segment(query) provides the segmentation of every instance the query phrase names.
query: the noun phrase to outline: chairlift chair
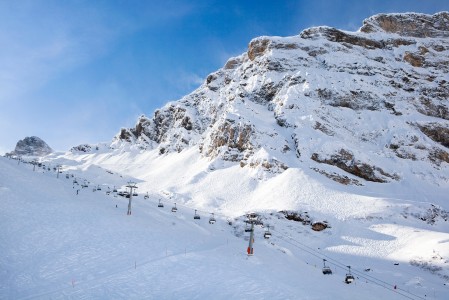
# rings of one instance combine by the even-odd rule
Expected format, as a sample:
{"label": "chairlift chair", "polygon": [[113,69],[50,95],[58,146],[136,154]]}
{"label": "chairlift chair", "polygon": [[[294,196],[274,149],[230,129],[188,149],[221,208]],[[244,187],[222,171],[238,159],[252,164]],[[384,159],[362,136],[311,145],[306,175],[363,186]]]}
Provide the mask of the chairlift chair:
{"label": "chairlift chair", "polygon": [[271,236],[272,235],[270,231],[269,232],[269,227],[270,227],[268,224],[267,229],[264,234],[264,238],[267,239],[269,239]]}
{"label": "chairlift chair", "polygon": [[114,185],[113,192],[117,192],[117,190],[115,186]]}
{"label": "chairlift chair", "polygon": [[332,269],[331,271],[330,267],[326,266],[325,261],[326,263],[326,259],[323,259],[323,266],[322,273],[325,275],[331,275],[332,273]]}
{"label": "chairlift chair", "polygon": [[161,207],[165,207],[164,206],[160,199],[159,200],[158,207],[163,208]]}
{"label": "chairlift chair", "polygon": [[174,205],[171,210],[173,212],[177,212],[176,202],[175,204],[174,202]]}
{"label": "chairlift chair", "polygon": [[66,174],[65,178],[66,176],[66,179],[69,179],[69,174]]}
{"label": "chairlift chair", "polygon": [[148,191],[144,197],[144,199],[148,199],[149,198]]}
{"label": "chairlift chair", "polygon": [[197,213],[197,210],[195,210],[194,219],[198,219],[199,221],[200,217]]}
{"label": "chairlift chair", "polygon": [[98,184],[97,189],[97,190],[101,190],[101,188]]}
{"label": "chairlift chair", "polygon": [[348,284],[352,283],[355,279],[353,275],[351,273],[350,268],[352,267],[348,266],[348,273],[346,275],[345,279],[345,283]]}
{"label": "chairlift chair", "polygon": [[211,213],[211,217],[209,219],[209,224],[214,224],[216,221],[215,216],[214,218],[214,213]]}

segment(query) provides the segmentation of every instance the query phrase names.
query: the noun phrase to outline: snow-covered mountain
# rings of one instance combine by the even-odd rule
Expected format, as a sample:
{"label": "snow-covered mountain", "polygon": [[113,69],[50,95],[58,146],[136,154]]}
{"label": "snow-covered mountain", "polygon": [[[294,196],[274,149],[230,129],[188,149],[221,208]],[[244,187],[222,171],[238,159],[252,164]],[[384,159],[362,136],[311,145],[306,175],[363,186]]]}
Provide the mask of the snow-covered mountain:
{"label": "snow-covered mountain", "polygon": [[328,27],[309,28],[292,37],[259,37],[250,42],[247,53],[230,59],[223,68],[209,75],[203,85],[189,95],[156,111],[152,118],[141,116],[135,127],[121,130],[112,143],[112,148],[119,148],[126,144],[134,145],[143,150],[157,149],[160,155],[194,148],[212,161],[223,160],[237,163],[244,169],[260,169],[279,174],[290,168],[297,168],[306,161],[317,173],[343,184],[364,185],[366,181],[386,183],[405,182],[410,175],[437,186],[446,185],[449,178],[449,114],[448,109],[449,85],[449,13],[443,12],[434,15],[416,14],[398,14],[376,15],[366,20],[358,32],[350,32]]}
{"label": "snow-covered mountain", "polygon": [[[310,28],[293,37],[259,37],[250,42],[248,52],[229,60],[223,68],[209,75],[202,86],[190,94],[157,110],[151,118],[141,116],[134,128],[122,128],[111,142],[78,146],[65,153],[53,153],[39,159],[40,168],[0,157],[0,241],[0,270],[0,298],[127,298],[196,299],[213,298],[322,299],[446,299],[449,282],[449,116],[448,112],[449,78],[449,13],[444,12],[433,15],[413,14],[376,15],[366,20],[358,32],[349,32],[327,27]],[[262,234],[267,229],[256,227],[256,255],[247,259],[245,251],[248,240],[243,216],[250,211],[256,211],[264,225],[271,225],[273,237],[265,243]],[[124,191],[131,180],[139,187],[131,217],[125,213],[128,200],[111,191],[115,188]],[[350,264],[354,271],[357,284],[347,285],[342,281]],[[327,258],[336,276],[325,277],[321,271],[322,260]],[[213,228],[205,220],[213,212],[218,220]],[[180,207],[177,214],[168,211],[175,203]],[[193,218],[195,209],[202,216],[201,222]],[[164,210],[156,207],[159,200],[166,204]]]}
{"label": "snow-covered mountain", "polygon": [[[111,143],[78,146],[62,156],[51,156],[57,161],[76,161],[87,168],[92,164],[139,179],[141,188],[178,195],[179,200],[192,206],[215,209],[234,215],[250,210],[282,209],[306,209],[321,213],[336,213],[333,204],[360,200],[360,195],[377,199],[400,199],[426,202],[425,211],[431,203],[448,209],[449,173],[449,120],[447,99],[449,94],[449,13],[443,12],[433,15],[411,13],[376,15],[365,20],[357,33],[326,27],[309,28],[292,37],[260,37],[251,41],[246,53],[230,59],[223,68],[209,75],[203,84],[190,94],[157,110],[151,119],[141,115],[134,128],[122,128]],[[347,210],[339,208],[337,218],[361,217],[350,203]],[[208,187],[218,180],[222,186],[212,190]]]}
{"label": "snow-covered mountain", "polygon": [[25,137],[23,140],[19,140],[16,145],[15,150],[7,154],[11,156],[44,156],[49,154],[53,152],[53,151],[48,144],[38,137],[34,136],[29,137]]}

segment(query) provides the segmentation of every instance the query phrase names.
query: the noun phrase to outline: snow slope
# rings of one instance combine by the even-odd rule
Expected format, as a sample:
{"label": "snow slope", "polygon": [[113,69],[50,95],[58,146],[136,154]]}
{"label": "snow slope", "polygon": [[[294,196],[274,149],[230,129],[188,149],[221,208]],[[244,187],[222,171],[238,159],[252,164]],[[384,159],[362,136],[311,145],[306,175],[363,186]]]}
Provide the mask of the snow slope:
{"label": "snow slope", "polygon": [[[217,224],[208,224],[209,211],[200,210],[201,220],[193,220],[193,202],[183,201],[177,194],[149,189],[150,183],[137,180],[139,196],[133,198],[133,215],[126,216],[127,199],[106,194],[107,189],[131,179],[124,174],[67,160],[59,179],[51,167],[49,171],[10,159],[0,158],[0,278],[0,299],[192,299],[219,298],[247,299],[257,297],[264,299],[445,299],[448,293],[449,257],[448,223],[438,218],[434,226],[411,217],[380,215],[403,208],[393,200],[364,197],[356,203],[346,214],[330,209],[320,208],[321,214],[308,212],[313,218],[325,218],[332,227],[319,233],[297,222],[286,220],[283,215],[267,208],[261,218],[265,225],[270,224],[273,237],[265,241],[262,236],[265,229],[256,226],[255,256],[246,256],[247,238],[242,217],[226,216],[224,207],[217,215]],[[343,282],[346,265],[350,265],[356,277],[355,283],[347,285]],[[322,258],[326,259],[335,274],[327,276],[321,274]],[[209,181],[209,190],[221,190],[221,181]],[[74,177],[80,182],[89,181],[89,187],[83,189],[72,182]],[[177,213],[170,212],[174,200],[179,208]],[[163,199],[164,208],[157,208],[158,199]],[[340,201],[354,201],[349,194],[347,199],[342,195]],[[213,198],[201,201],[206,208]],[[419,210],[416,205],[410,204],[408,210]],[[123,169],[126,170],[126,159],[122,157]],[[149,199],[142,197],[148,189]],[[100,185],[101,190],[92,191]]]}

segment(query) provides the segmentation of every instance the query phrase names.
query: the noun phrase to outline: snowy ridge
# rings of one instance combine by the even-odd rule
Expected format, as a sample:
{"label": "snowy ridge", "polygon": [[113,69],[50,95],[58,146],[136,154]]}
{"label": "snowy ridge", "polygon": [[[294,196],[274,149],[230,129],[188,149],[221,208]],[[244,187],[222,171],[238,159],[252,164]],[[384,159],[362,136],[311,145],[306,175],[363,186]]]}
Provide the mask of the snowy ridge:
{"label": "snowy ridge", "polygon": [[[142,150],[158,149],[160,155],[193,148],[212,161],[223,160],[237,163],[244,169],[258,168],[277,174],[307,162],[320,174],[336,181],[364,185],[365,180],[378,182],[403,183],[411,176],[440,187],[447,187],[449,155],[447,151],[449,128],[449,116],[447,104],[449,73],[449,45],[445,37],[448,13],[443,12],[435,15],[409,14],[377,15],[364,22],[378,26],[393,26],[396,31],[362,29],[358,32],[349,32],[323,26],[304,30],[300,35],[292,37],[259,37],[250,42],[248,52],[230,59],[223,68],[209,75],[203,85],[191,94],[156,111],[153,118],[140,117],[135,128],[124,129],[115,137],[111,147],[120,148],[129,143]],[[423,26],[414,29],[415,35],[408,34],[400,35],[400,24],[408,26],[423,19]],[[325,164],[334,166],[332,173],[326,170]]]}

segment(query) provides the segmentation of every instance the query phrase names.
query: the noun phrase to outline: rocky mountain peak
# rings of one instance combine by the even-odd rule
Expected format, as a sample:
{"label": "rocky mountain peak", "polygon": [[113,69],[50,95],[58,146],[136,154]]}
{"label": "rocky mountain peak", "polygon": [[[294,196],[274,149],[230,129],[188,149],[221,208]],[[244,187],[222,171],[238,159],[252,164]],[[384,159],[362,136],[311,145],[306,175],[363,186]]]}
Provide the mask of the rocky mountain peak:
{"label": "rocky mountain peak", "polygon": [[[142,150],[157,150],[160,155],[194,147],[205,157],[213,162],[220,160],[238,164],[241,168],[250,168],[279,174],[288,169],[305,165],[318,173],[342,184],[363,185],[364,181],[383,183],[397,181],[411,174],[439,182],[449,181],[449,155],[448,151],[449,111],[447,100],[449,96],[449,66],[448,13],[443,12],[432,15],[411,13],[378,15],[368,18],[358,33],[324,26],[305,29],[296,37],[257,37],[250,42],[246,53],[228,60],[224,67],[209,75],[198,89],[178,101],[171,102],[156,111],[152,117],[140,117],[134,128],[123,128],[114,138],[112,147],[119,147],[124,144],[136,146]],[[436,168],[442,175],[436,180],[433,174]],[[422,171],[424,165],[429,166],[426,172]]]}
{"label": "rocky mountain peak", "polygon": [[394,33],[406,37],[415,37],[419,38],[432,37],[449,37],[449,12],[440,12],[432,15],[414,13],[398,14],[377,14],[363,21],[363,25],[360,29],[361,32],[368,33],[377,32]]}
{"label": "rocky mountain peak", "polygon": [[27,137],[26,136],[23,140],[19,140],[16,145],[15,150],[10,153],[10,155],[27,156],[43,156],[52,153],[53,151],[43,140],[35,136]]}

